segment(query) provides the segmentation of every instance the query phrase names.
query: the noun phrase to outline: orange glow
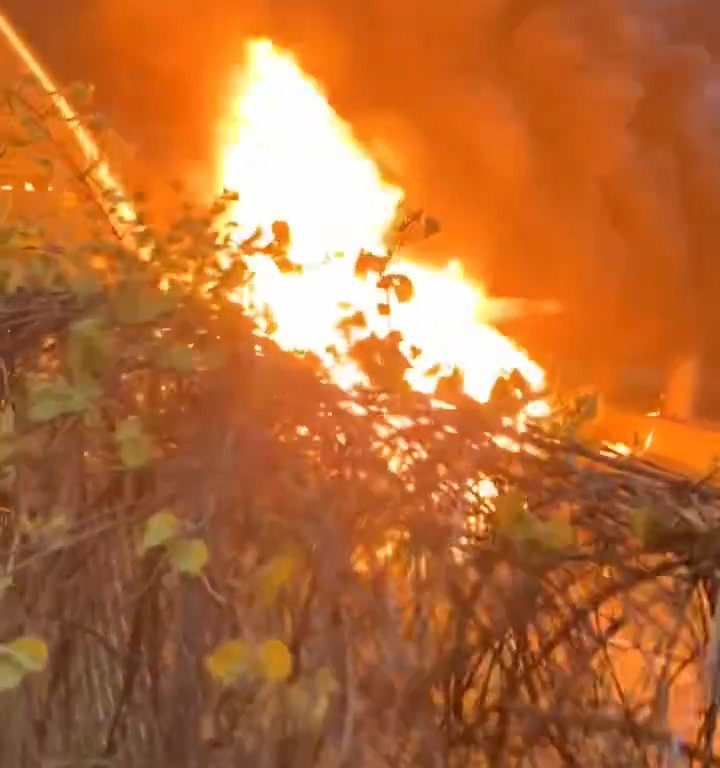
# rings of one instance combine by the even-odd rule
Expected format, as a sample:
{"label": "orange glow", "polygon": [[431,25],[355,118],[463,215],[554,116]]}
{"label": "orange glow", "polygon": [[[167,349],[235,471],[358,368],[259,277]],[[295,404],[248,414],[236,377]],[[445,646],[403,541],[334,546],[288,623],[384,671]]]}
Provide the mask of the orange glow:
{"label": "orange glow", "polygon": [[[93,137],[84,126],[78,115],[68,101],[60,92],[50,76],[7,18],[0,12],[0,34],[22,62],[48,96],[60,117],[74,137],[88,167],[94,170],[87,178],[97,186],[96,198],[117,231],[122,233],[129,232],[128,225],[136,221],[136,215],[133,206],[125,200],[125,191],[110,169]],[[34,191],[32,184],[24,184],[24,191]],[[113,196],[119,199],[119,203],[110,202]],[[132,235],[126,235],[132,244]]]}
{"label": "orange glow", "polygon": [[[378,312],[385,295],[376,288],[377,276],[358,278],[353,267],[360,250],[384,255],[386,239],[396,220],[405,193],[382,178],[379,169],[354,136],[351,127],[334,112],[318,84],[301,70],[294,58],[266,40],[254,40],[248,45],[246,65],[228,126],[228,136],[221,158],[221,180],[224,187],[240,196],[233,214],[247,236],[259,226],[268,239],[272,223],[281,219],[289,225],[291,236],[290,260],[302,266],[302,272],[283,273],[266,257],[250,258],[254,276],[250,293],[242,298],[260,314],[269,309],[275,324],[268,331],[284,349],[315,352],[326,364],[335,382],[348,389],[362,382],[362,375],[352,361],[341,362],[352,340],[371,331],[383,337],[392,329],[401,332],[408,352],[412,346],[421,350],[405,377],[415,390],[432,393],[439,377],[458,369],[463,373],[466,394],[485,402],[497,378],[517,368],[536,390],[544,385],[544,371],[489,324],[495,308],[480,286],[466,279],[458,262],[437,270],[403,258],[392,261],[388,272],[409,276],[415,288],[412,300],[393,304],[390,318]],[[337,326],[342,318],[357,311],[363,312],[368,328],[342,333]],[[340,362],[326,350],[332,345],[340,354]]]}

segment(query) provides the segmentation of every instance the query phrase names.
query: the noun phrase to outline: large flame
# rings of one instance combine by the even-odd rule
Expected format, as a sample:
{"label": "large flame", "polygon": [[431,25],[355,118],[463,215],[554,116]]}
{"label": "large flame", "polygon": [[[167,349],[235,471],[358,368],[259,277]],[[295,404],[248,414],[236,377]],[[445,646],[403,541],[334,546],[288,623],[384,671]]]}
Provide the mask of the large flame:
{"label": "large flame", "polygon": [[364,313],[368,330],[384,337],[390,330],[400,331],[407,347],[421,349],[406,377],[413,388],[425,392],[434,391],[438,377],[459,369],[464,376],[465,392],[480,401],[487,400],[496,380],[517,368],[535,389],[543,385],[543,370],[488,323],[493,306],[481,287],[465,278],[457,262],[440,271],[406,260],[393,261],[391,272],[408,276],[415,286],[412,300],[394,305],[390,318],[379,311],[378,277],[358,278],[355,273],[355,259],[362,249],[381,254],[403,198],[403,191],[384,180],[378,168],[353,135],[352,128],[333,111],[319,85],[301,70],[293,56],[276,48],[269,40],[254,40],[248,45],[247,60],[232,116],[230,134],[221,159],[222,185],[240,195],[234,217],[251,231],[259,226],[267,233],[275,220],[286,221],[292,236],[290,259],[304,267],[300,273],[283,273],[268,259],[252,259],[254,304],[270,311],[274,320],[273,338],[286,349],[312,351],[325,361],[335,382],[347,388],[363,380],[361,372],[351,363],[342,364],[327,348],[347,352],[349,339],[337,326],[350,309]]}

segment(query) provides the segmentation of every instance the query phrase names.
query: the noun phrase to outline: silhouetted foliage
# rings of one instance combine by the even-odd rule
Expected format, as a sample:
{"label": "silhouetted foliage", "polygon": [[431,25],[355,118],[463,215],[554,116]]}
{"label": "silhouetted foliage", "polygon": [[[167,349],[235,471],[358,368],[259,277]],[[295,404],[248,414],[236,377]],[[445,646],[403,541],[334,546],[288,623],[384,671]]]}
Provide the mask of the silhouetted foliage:
{"label": "silhouetted foliage", "polygon": [[[0,733],[3,765],[242,766],[600,766],[716,764],[717,637],[708,620],[720,547],[718,491],[631,459],[609,456],[576,440],[577,423],[592,415],[585,398],[540,425],[517,426],[527,390],[515,374],[497,385],[490,405],[465,398],[459,373],[448,376],[436,395],[455,405],[444,408],[408,388],[399,336],[364,336],[351,351],[370,383],[351,395],[328,383],[317,358],[284,353],[229,296],[241,294],[251,274],[245,257],[258,254],[257,237],[237,244],[218,224],[233,204],[229,193],[208,209],[181,206],[177,221],[153,230],[143,213],[120,234],[101,217],[91,219],[91,238],[55,232],[8,215],[0,248],[3,410],[0,426],[3,501],[0,541]],[[57,191],[64,204],[58,231],[97,203],[95,191],[68,153],[59,152]],[[709,696],[700,716],[677,694],[704,669]],[[362,254],[357,269],[385,274],[388,260]],[[288,233],[277,224],[274,240],[285,254]],[[49,134],[62,150],[61,130],[46,116]],[[362,330],[361,317],[346,321]]]}

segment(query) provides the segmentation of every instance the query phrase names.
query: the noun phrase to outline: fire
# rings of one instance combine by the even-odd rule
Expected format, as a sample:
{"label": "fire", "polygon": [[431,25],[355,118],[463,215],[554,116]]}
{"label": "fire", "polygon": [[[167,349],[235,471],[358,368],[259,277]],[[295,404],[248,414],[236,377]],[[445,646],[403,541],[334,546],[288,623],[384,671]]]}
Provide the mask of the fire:
{"label": "fire", "polygon": [[433,392],[439,376],[458,370],[463,374],[466,394],[485,402],[496,380],[517,368],[535,389],[543,387],[544,371],[490,324],[494,306],[481,287],[466,279],[458,262],[436,270],[405,259],[393,259],[391,272],[409,277],[415,287],[411,300],[393,305],[390,317],[378,310],[384,296],[377,289],[377,276],[361,278],[355,275],[355,259],[361,250],[384,255],[386,239],[395,224],[404,191],[384,180],[378,167],[356,139],[350,126],[334,112],[317,82],[303,72],[292,55],[278,49],[268,40],[253,40],[248,46],[247,61],[230,121],[229,136],[222,153],[220,174],[224,188],[238,192],[239,200],[233,215],[247,235],[258,227],[268,234],[275,220],[288,223],[291,235],[290,259],[303,267],[300,272],[282,272],[268,258],[253,258],[252,305],[269,311],[274,321],[270,333],[284,349],[312,351],[325,361],[334,380],[347,389],[362,382],[362,374],[351,361],[339,363],[351,342],[352,333],[338,329],[338,323],[351,312],[362,312],[367,327],[353,333],[385,335],[392,330],[402,333],[404,350],[418,349],[405,378],[418,391]]}

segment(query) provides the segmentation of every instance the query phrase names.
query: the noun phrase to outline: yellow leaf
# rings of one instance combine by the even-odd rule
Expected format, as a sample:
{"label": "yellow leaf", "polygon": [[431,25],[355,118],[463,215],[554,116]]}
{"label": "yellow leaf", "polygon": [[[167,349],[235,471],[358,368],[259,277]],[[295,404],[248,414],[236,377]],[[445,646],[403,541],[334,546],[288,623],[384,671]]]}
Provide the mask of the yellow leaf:
{"label": "yellow leaf", "polygon": [[279,639],[265,641],[259,648],[259,658],[262,668],[264,676],[269,680],[280,681],[286,680],[290,675],[292,671],[292,659],[289,651],[285,644]]}
{"label": "yellow leaf", "polygon": [[0,647],[0,649],[11,656],[14,660],[26,672],[38,672],[43,670],[47,664],[48,656],[48,649],[46,643],[40,638],[25,636],[17,639]]}
{"label": "yellow leaf", "polygon": [[180,520],[172,513],[166,509],[151,516],[147,521],[143,541],[143,549],[147,550],[155,547],[164,545],[172,539],[176,537],[180,530]]}
{"label": "yellow leaf", "polygon": [[168,553],[171,564],[179,571],[190,575],[199,575],[209,559],[209,554],[207,546],[203,540],[199,538],[193,539],[179,539],[171,542],[168,547]]}
{"label": "yellow leaf", "polygon": [[148,464],[153,454],[154,444],[151,438],[144,430],[140,421],[137,417],[129,417],[118,424],[115,433],[115,440],[118,448],[118,452],[123,465],[129,469],[137,469]]}
{"label": "yellow leaf", "polygon": [[26,671],[23,668],[12,656],[6,655],[0,656],[0,691],[13,689],[18,687],[26,675]]}
{"label": "yellow leaf", "polygon": [[283,555],[274,558],[263,568],[259,575],[259,581],[258,586],[260,595],[263,601],[268,605],[274,603],[277,598],[280,591],[285,584],[292,576],[296,568],[296,560],[290,555]]}
{"label": "yellow leaf", "polygon": [[205,659],[205,665],[212,677],[226,684],[234,682],[239,676],[248,671],[252,663],[253,655],[251,647],[244,640],[234,640],[223,643],[212,651]]}

